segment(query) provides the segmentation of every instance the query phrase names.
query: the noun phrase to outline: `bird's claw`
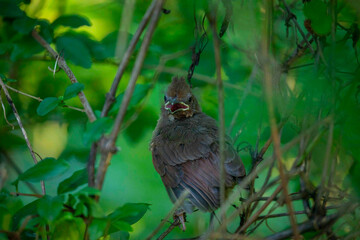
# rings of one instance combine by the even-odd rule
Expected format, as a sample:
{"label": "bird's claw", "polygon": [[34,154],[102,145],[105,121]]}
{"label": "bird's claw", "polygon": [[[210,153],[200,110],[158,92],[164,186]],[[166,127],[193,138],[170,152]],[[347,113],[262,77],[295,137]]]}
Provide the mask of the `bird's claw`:
{"label": "bird's claw", "polygon": [[174,218],[175,221],[178,220],[180,225],[180,229],[181,227],[182,231],[185,231],[186,229],[185,223],[186,221],[186,212],[183,210],[177,210],[174,214],[173,218]]}

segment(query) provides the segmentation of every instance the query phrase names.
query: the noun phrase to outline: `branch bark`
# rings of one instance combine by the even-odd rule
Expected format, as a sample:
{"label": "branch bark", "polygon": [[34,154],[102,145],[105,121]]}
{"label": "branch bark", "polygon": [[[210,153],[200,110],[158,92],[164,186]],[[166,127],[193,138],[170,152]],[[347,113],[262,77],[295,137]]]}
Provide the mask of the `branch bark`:
{"label": "branch bark", "polygon": [[[34,39],[50,53],[53,58],[58,60],[58,63],[59,67],[63,69],[69,78],[72,83],[77,83],[78,81],[72,71],[68,66],[64,58],[59,55],[39,34],[35,29],[32,31],[32,35]],[[90,122],[96,121],[96,117],[83,91],[82,91],[78,93],[78,96],[84,108],[86,114]]]}
{"label": "branch bark", "polygon": [[[5,84],[0,76],[0,84],[3,91],[10,106],[11,107],[17,121],[21,130],[32,158],[35,164],[39,163],[38,162],[35,155],[31,145],[26,131],[21,121],[20,117],[16,108],[8,91]],[[45,195],[46,194],[45,185],[43,181],[41,181],[42,191],[43,195]]]}

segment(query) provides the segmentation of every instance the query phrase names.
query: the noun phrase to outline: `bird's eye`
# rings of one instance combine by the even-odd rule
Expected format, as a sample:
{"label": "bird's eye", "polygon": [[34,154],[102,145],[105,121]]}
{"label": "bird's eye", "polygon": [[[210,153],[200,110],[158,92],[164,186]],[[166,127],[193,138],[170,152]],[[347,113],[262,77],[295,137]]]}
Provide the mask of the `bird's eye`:
{"label": "bird's eye", "polygon": [[164,101],[167,102],[167,98],[168,97],[164,96]]}
{"label": "bird's eye", "polygon": [[190,96],[188,100],[190,102],[194,101],[193,100],[191,96]]}

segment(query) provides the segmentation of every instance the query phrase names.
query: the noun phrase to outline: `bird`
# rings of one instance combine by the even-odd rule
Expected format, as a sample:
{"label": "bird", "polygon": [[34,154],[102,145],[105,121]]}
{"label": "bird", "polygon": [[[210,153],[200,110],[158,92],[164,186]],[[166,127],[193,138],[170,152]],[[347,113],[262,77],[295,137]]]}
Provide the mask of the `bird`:
{"label": "bird", "polygon": [[[216,120],[202,112],[200,105],[184,77],[174,76],[164,96],[164,102],[161,107],[161,113],[152,137],[150,144],[150,149],[152,153],[152,161],[156,171],[160,176],[167,192],[173,204],[186,189],[189,193],[183,204],[176,212],[174,216],[179,218],[184,232],[185,230],[186,213],[191,213],[197,209],[206,212],[213,213],[220,205],[220,160],[219,131]],[[225,185],[226,189],[231,189],[243,179],[246,175],[245,166],[234,148],[230,137],[226,135],[225,142]]]}

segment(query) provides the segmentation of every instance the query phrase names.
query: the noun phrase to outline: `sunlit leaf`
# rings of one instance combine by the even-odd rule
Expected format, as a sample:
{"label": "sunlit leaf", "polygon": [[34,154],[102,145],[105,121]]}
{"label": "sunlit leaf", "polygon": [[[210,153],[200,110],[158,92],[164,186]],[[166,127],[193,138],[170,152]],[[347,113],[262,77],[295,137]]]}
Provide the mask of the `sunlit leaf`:
{"label": "sunlit leaf", "polygon": [[78,218],[70,218],[68,217],[56,222],[56,223],[52,237],[52,239],[57,240],[66,240],[79,239],[83,239],[83,237],[85,230],[85,224],[83,220]]}

